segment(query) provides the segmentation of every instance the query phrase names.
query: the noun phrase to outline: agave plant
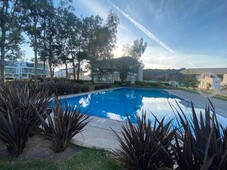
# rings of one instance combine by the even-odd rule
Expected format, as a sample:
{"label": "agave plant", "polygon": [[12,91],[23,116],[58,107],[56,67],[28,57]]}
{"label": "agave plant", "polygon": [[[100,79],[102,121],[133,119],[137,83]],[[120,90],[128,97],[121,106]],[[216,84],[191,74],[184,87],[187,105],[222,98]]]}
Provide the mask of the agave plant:
{"label": "agave plant", "polygon": [[172,146],[171,142],[174,136],[174,129],[170,128],[171,121],[164,123],[165,117],[160,122],[153,114],[154,120],[153,125],[150,120],[146,120],[146,114],[147,113],[143,112],[142,117],[137,116],[137,120],[138,124],[133,124],[128,117],[127,125],[122,127],[122,131],[121,132],[122,136],[116,133],[121,149],[114,151],[117,158],[126,165],[128,169],[141,169],[145,170],[156,169],[163,167],[168,168],[173,168],[174,163],[173,159]]}
{"label": "agave plant", "polygon": [[215,112],[214,107],[210,101],[210,106],[205,107],[204,114],[200,112],[198,119],[193,104],[191,104],[192,112],[192,119],[187,119],[184,112],[180,108],[181,112],[177,112],[180,121],[179,122],[180,126],[182,126],[183,130],[178,130],[175,135],[176,146],[175,149],[175,157],[177,162],[179,166],[178,169],[186,170],[187,169],[218,169],[222,170],[227,168],[227,130],[220,125],[219,124]]}
{"label": "agave plant", "polygon": [[56,96],[54,105],[52,109],[52,113],[51,115],[47,115],[47,120],[45,120],[37,111],[37,115],[39,115],[43,127],[47,136],[50,137],[52,143],[52,147],[51,148],[56,152],[64,151],[69,144],[71,139],[78,133],[88,124],[89,120],[88,121],[89,116],[84,114],[81,114],[79,109],[73,108],[75,109],[71,109],[68,105],[69,104],[65,104],[65,107],[61,106],[61,104],[58,100]]}

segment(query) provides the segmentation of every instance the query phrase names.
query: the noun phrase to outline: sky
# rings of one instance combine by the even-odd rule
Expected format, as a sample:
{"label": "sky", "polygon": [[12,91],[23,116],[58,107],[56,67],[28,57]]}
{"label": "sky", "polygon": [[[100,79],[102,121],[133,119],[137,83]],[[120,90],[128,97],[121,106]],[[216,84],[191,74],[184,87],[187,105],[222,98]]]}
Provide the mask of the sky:
{"label": "sky", "polygon": [[113,10],[116,13],[120,20],[118,28],[116,48],[114,51],[115,58],[123,56],[122,45],[132,43],[133,41],[142,37],[148,44],[146,51],[142,56],[143,63],[145,64],[145,68],[157,68],[161,69],[178,68],[200,68],[204,67],[208,68],[217,67],[227,67],[227,1],[225,0],[73,0],[72,5],[74,6],[76,15],[84,17],[94,15],[99,15],[105,20],[109,10]]}

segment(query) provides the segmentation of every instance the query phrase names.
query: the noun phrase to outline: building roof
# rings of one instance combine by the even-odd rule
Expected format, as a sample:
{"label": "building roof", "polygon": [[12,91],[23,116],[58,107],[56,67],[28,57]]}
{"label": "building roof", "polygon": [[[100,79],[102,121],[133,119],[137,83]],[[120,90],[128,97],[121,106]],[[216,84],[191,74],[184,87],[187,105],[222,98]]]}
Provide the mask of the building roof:
{"label": "building roof", "polygon": [[207,74],[211,73],[214,74],[227,74],[227,68],[188,68],[190,69],[185,69],[180,72],[183,74],[189,74],[193,75],[194,73],[194,75]]}

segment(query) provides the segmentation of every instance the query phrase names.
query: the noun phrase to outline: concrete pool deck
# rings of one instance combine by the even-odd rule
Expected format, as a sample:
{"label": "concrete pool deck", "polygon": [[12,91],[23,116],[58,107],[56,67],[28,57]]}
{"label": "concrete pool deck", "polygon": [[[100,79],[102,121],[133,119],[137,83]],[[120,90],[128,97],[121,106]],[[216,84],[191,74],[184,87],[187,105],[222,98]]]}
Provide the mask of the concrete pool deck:
{"label": "concrete pool deck", "polygon": [[[91,121],[85,128],[82,132],[78,134],[73,138],[71,142],[74,144],[86,147],[91,147],[103,149],[111,151],[115,150],[120,148],[118,142],[117,143],[117,138],[112,129],[118,133],[120,135],[121,135],[120,131],[121,131],[122,126],[126,124],[125,122],[103,118],[98,117],[94,116],[89,116],[91,117]],[[206,103],[209,103],[208,102],[207,98],[199,94],[184,91],[180,90],[173,90],[169,89],[171,90],[165,90],[188,101],[192,101],[197,105],[203,108],[205,107]],[[227,118],[227,101],[225,101],[218,99],[212,98],[210,99],[213,104],[215,108],[217,113]]]}

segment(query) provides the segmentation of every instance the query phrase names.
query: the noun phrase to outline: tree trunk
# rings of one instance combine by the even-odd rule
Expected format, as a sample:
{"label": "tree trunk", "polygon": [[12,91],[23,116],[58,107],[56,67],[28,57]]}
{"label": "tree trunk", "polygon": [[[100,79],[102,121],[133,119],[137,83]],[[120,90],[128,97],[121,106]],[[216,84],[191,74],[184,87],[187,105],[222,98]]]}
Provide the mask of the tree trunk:
{"label": "tree trunk", "polygon": [[52,82],[53,80],[53,76],[54,76],[52,68],[52,65],[49,59],[48,65],[49,63],[49,68],[51,79]]}
{"label": "tree trunk", "polygon": [[1,41],[1,54],[0,69],[0,73],[1,71],[0,76],[1,76],[0,78],[0,82],[3,83],[5,82],[5,52],[6,31],[5,24],[6,16],[5,18],[6,14],[5,11],[7,11],[8,7],[8,1],[3,1],[2,11],[1,12],[2,15],[1,18],[2,16],[1,21],[1,37],[2,35],[1,39],[2,43]]}
{"label": "tree trunk", "polygon": [[45,82],[46,74],[46,70],[45,63],[45,59],[43,62],[43,79]]}
{"label": "tree trunk", "polygon": [[36,87],[38,85],[37,76],[37,69],[38,65],[37,52],[37,20],[34,25],[34,26],[36,30],[34,40],[34,48],[35,62],[34,68],[35,82]]}
{"label": "tree trunk", "polygon": [[78,61],[77,72],[77,80],[79,80],[79,75],[80,77],[79,73],[80,75],[80,63],[81,65],[80,61]]}
{"label": "tree trunk", "polygon": [[5,61],[4,63],[5,57],[5,30],[3,25],[2,30],[2,35],[1,50],[1,59],[0,68],[1,76],[0,74],[1,78],[1,82],[4,83],[5,81]]}
{"label": "tree trunk", "polygon": [[70,78],[68,76],[68,70],[67,63],[65,63],[65,65],[66,69],[65,67],[66,73],[66,79]]}
{"label": "tree trunk", "polygon": [[76,79],[76,75],[75,66],[76,68],[75,64],[74,57],[72,61],[73,67],[73,75],[75,81]]}
{"label": "tree trunk", "polygon": [[37,76],[37,68],[38,64],[37,55],[37,47],[36,38],[36,34],[35,37],[35,41],[34,50],[35,60],[34,69],[35,83],[36,87],[38,85]]}

